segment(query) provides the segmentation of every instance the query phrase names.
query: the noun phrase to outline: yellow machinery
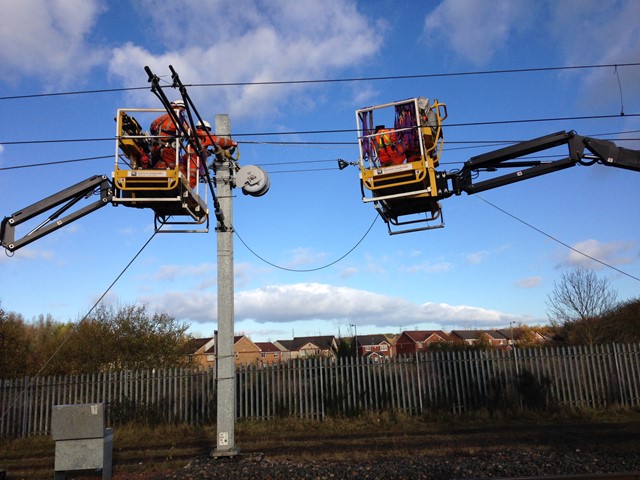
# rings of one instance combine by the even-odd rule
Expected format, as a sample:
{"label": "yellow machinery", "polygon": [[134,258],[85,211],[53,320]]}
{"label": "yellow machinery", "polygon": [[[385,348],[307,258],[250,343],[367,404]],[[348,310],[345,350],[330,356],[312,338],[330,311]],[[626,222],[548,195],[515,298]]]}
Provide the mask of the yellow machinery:
{"label": "yellow machinery", "polygon": [[[390,234],[444,227],[440,205],[438,201],[438,175],[435,169],[438,165],[443,144],[442,123],[447,116],[446,105],[435,100],[431,102],[423,96],[365,108],[356,111],[360,157],[359,162],[363,202],[373,202],[376,209],[387,224]],[[394,155],[389,160],[389,151]]]}
{"label": "yellow machinery", "polygon": [[[116,117],[116,150],[113,177],[114,194],[113,203],[138,208],[149,208],[155,211],[156,229],[160,225],[198,225],[208,222],[207,190],[204,180],[200,181],[200,169],[194,167],[192,162],[188,161],[191,155],[191,146],[178,137],[170,139],[164,137],[162,141],[172,143],[175,148],[176,156],[173,168],[154,168],[151,164],[151,150],[155,142],[161,141],[159,137],[154,137],[143,131],[135,115],[149,124],[157,117],[165,113],[165,109],[118,109]],[[199,194],[202,187],[204,198]]]}

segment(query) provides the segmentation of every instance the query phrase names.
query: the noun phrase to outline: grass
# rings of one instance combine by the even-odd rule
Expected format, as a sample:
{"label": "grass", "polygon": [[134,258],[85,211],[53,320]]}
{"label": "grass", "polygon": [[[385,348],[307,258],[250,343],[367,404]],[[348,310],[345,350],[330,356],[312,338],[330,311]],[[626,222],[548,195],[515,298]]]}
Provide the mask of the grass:
{"label": "grass", "polygon": [[[598,437],[606,435],[609,423],[617,436],[622,429],[636,443],[628,448],[640,448],[640,440],[632,433],[640,431],[640,411],[621,409],[603,411],[557,412],[551,415],[533,414],[496,417],[483,412],[465,415],[427,415],[416,417],[391,413],[373,414],[350,418],[327,418],[321,422],[288,418],[271,421],[241,421],[236,424],[235,433],[236,446],[248,454],[260,452],[273,459],[279,459],[348,461],[357,458],[363,460],[383,457],[417,455],[445,455],[466,450],[472,451],[484,448],[504,448],[505,436],[510,438],[509,447],[525,448],[549,437],[549,429],[569,430],[579,426],[598,425]],[[217,435],[215,425],[205,426],[172,425],[153,428],[132,424],[114,427],[113,452],[114,480],[150,478],[152,472],[167,472],[179,469],[195,457],[209,455],[215,447]],[[54,467],[55,445],[50,437],[41,436],[22,439],[0,439],[0,471],[6,469],[8,479],[30,479],[51,478]],[[560,436],[557,441],[560,445],[565,440]],[[535,437],[543,431],[545,437]],[[572,439],[577,432],[571,431]]]}

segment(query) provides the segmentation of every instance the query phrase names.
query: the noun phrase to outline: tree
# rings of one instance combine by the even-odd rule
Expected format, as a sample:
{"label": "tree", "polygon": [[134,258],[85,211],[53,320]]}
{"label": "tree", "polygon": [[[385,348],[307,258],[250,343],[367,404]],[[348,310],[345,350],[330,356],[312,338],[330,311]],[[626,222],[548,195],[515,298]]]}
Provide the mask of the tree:
{"label": "tree", "polygon": [[612,311],[617,305],[617,291],[612,288],[608,280],[597,276],[594,271],[584,268],[580,268],[563,273],[559,282],[554,282],[554,288],[547,301],[547,311],[551,324],[563,331],[563,337],[570,343],[576,343],[593,345],[601,342],[603,337],[608,333],[600,319],[606,314]]}
{"label": "tree", "polygon": [[0,305],[0,379],[17,377],[26,374],[26,362],[28,351],[28,341],[25,332],[25,326],[24,319],[18,314],[10,312],[5,312]]}
{"label": "tree", "polygon": [[98,324],[92,331],[92,335],[99,334],[102,338],[102,347],[104,354],[102,358],[103,368],[123,369],[160,368],[185,364],[184,347],[188,339],[186,333],[188,325],[177,321],[171,316],[165,313],[148,313],[146,305],[139,306],[131,305],[122,306],[117,309],[111,306],[101,305],[91,317],[87,319]]}
{"label": "tree", "polygon": [[619,343],[635,343],[640,342],[640,298],[636,298],[622,303],[602,317],[601,321],[606,326],[609,333],[607,341]]}

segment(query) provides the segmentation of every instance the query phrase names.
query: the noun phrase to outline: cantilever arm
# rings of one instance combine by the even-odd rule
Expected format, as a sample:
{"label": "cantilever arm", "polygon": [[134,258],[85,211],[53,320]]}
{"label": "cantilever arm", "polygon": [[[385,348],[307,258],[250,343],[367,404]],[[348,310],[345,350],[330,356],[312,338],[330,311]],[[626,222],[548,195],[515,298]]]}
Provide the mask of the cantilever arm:
{"label": "cantilever arm", "polygon": [[[104,175],[94,176],[18,211],[10,216],[3,219],[0,225],[0,240],[3,247],[12,252],[110,203],[113,197],[113,190],[111,181]],[[28,233],[20,238],[15,239],[15,227],[39,215],[54,209],[62,204],[62,206],[51,214]],[[88,199],[99,188],[100,199],[93,203],[69,214],[62,218],[60,216],[83,199]]]}
{"label": "cantilever arm", "polygon": [[[451,188],[443,196],[459,195],[463,192],[472,194],[518,182],[578,165],[591,165],[595,163],[637,171],[640,171],[640,152],[620,147],[610,141],[579,136],[574,132],[561,131],[552,134],[516,144],[473,157],[466,162],[461,170],[453,173],[447,173],[446,177],[451,180]],[[568,145],[568,157],[549,162],[529,161],[510,162],[510,160],[563,145]],[[517,168],[520,170],[478,182],[474,182],[480,171],[495,171],[500,168]]]}

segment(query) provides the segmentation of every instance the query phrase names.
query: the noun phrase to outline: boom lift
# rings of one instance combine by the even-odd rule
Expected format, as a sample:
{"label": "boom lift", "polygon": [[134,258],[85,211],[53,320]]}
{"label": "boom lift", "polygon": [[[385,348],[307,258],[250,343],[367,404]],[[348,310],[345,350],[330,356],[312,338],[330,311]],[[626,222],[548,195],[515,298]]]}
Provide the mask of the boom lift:
{"label": "boom lift", "polygon": [[[246,195],[261,196],[269,189],[268,175],[257,166],[238,166],[239,149],[206,151],[197,136],[191,133],[196,131],[195,120],[204,121],[197,112],[175,70],[170,66],[174,88],[179,88],[185,107],[188,122],[178,119],[159,83],[159,79],[146,67],[152,92],[159,98],[164,109],[118,109],[116,115],[116,136],[115,163],[111,180],[105,175],[93,176],[5,217],[0,224],[0,242],[3,247],[12,252],[108,204],[137,208],[153,209],[156,232],[169,232],[202,233],[208,232],[210,211],[208,207],[209,193],[212,197],[218,230],[228,229],[215,194],[213,173],[221,164],[231,164],[230,175],[234,186],[240,186]],[[162,138],[175,146],[176,156],[173,168],[155,168],[147,163],[152,145],[159,140],[143,130],[134,114],[140,118],[147,116],[148,121],[166,112],[179,127],[175,138]],[[100,199],[75,211],[82,201],[89,199],[95,195]],[[20,236],[15,229],[21,225],[29,231]],[[214,160],[209,163],[208,155],[213,155]],[[22,225],[29,221],[33,226]]]}
{"label": "boom lift", "polygon": [[[181,162],[182,158],[188,157],[192,154],[193,146],[179,141],[173,168],[167,169],[143,168],[145,157],[150,155],[151,144],[161,140],[142,131],[139,123],[133,115],[153,114],[150,120],[165,112],[165,109],[118,109],[116,117],[117,130],[116,134],[117,142],[113,175],[114,191],[113,204],[120,204],[135,208],[151,208],[155,214],[156,229],[160,231],[159,227],[163,225],[199,225],[208,222],[207,191],[204,187],[200,193],[201,181],[206,181],[200,174],[200,169],[195,169],[191,162]],[[189,180],[192,176],[196,181],[192,188]],[[173,220],[177,216],[181,220]]]}
{"label": "boom lift", "polygon": [[[444,140],[442,132],[442,121],[447,117],[446,106],[436,100],[432,102],[421,97],[364,108],[356,111],[360,157],[358,163],[363,202],[372,202],[386,224],[391,235],[444,227],[440,201],[453,195],[472,194],[518,182],[578,165],[590,166],[596,163],[640,172],[640,151],[623,148],[610,141],[581,136],[573,131],[562,131],[475,156],[466,161],[460,170],[447,172],[437,170]],[[567,157],[559,160],[544,162],[525,156],[564,145],[568,147]],[[385,119],[393,121],[393,128],[381,130],[378,119],[385,110],[390,110]],[[496,172],[501,169],[514,169],[483,181],[476,181],[482,172]],[[394,148],[404,157],[396,156],[393,163],[384,164],[388,148]],[[350,164],[339,159],[339,168],[343,169]]]}

